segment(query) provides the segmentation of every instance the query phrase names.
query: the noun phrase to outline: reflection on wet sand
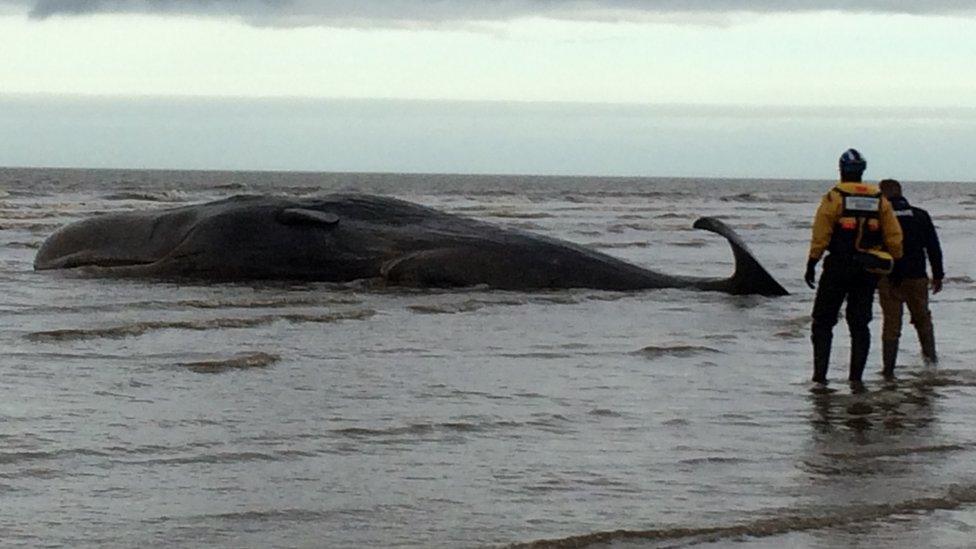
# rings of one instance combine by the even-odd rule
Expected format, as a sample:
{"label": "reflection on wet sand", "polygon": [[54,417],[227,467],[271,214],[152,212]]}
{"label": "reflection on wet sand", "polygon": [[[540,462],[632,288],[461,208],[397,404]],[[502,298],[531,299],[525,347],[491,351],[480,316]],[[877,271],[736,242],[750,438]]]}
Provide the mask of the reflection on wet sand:
{"label": "reflection on wet sand", "polygon": [[810,532],[815,543],[831,547],[855,545],[883,537],[886,523],[898,515],[918,513],[926,510],[951,508],[958,504],[950,486],[943,486],[939,479],[940,464],[949,454],[967,449],[943,439],[938,422],[939,401],[944,397],[937,390],[946,375],[924,370],[916,375],[884,383],[876,388],[846,391],[819,389],[811,391],[811,440],[807,451],[801,458],[800,469],[806,473],[805,482],[799,487],[812,507],[822,512],[844,516],[862,516],[863,509],[876,509],[881,512],[863,515],[864,520],[850,521],[832,524],[825,520],[824,528]]}

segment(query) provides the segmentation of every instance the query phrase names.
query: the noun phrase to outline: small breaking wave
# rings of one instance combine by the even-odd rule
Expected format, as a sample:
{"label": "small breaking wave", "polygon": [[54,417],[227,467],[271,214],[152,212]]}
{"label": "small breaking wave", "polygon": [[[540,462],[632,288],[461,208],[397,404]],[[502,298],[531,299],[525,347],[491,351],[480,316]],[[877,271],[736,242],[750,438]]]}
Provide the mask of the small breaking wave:
{"label": "small breaking wave", "polygon": [[352,427],[332,430],[332,433],[343,436],[360,439],[379,438],[383,439],[405,437],[419,437],[442,434],[481,432],[485,431],[517,427],[521,426],[519,422],[504,421],[474,422],[470,421],[453,421],[437,423],[420,423],[397,427],[377,428]]}
{"label": "small breaking wave", "polygon": [[693,248],[702,248],[708,246],[709,243],[703,240],[693,240],[689,241],[685,241],[671,242],[669,244],[673,246]]}
{"label": "small breaking wave", "polygon": [[236,328],[249,328],[273,323],[279,321],[286,321],[294,323],[333,323],[345,320],[365,320],[375,315],[375,311],[369,309],[356,311],[315,315],[305,314],[270,315],[251,318],[222,318],[206,320],[168,321],[149,321],[104,328],[82,329],[67,329],[33,332],[23,336],[28,340],[38,342],[67,341],[107,338],[122,338],[139,336],[148,332],[169,329],[180,329],[197,331]]}
{"label": "small breaking wave", "polygon": [[652,547],[724,542],[744,537],[764,538],[791,533],[841,527],[849,525],[873,522],[897,515],[923,513],[944,510],[951,510],[976,503],[976,485],[960,486],[949,486],[944,494],[890,503],[867,504],[838,508],[827,513],[817,509],[803,510],[785,509],[772,516],[738,524],[700,527],[680,527],[643,530],[622,530],[598,532],[556,539],[547,539],[509,545],[509,549],[564,549],[623,543],[639,543],[643,546]]}
{"label": "small breaking wave", "polygon": [[59,211],[47,211],[36,209],[4,208],[0,208],[0,218],[7,220],[29,220],[50,219],[59,217],[63,214]]}
{"label": "small breaking wave", "polygon": [[502,358],[521,359],[521,358],[538,359],[565,359],[580,355],[580,353],[576,353],[572,354],[552,352],[538,351],[532,351],[534,352],[512,353],[502,353],[494,356]]}
{"label": "small breaking wave", "polygon": [[232,370],[240,370],[256,368],[265,368],[279,361],[281,357],[261,352],[245,354],[235,356],[227,359],[204,361],[200,361],[180,364],[180,366],[188,369],[193,372],[210,374],[226,372]]}
{"label": "small breaking wave", "polygon": [[417,314],[453,314],[477,311],[486,307],[497,306],[516,306],[525,305],[528,301],[516,299],[470,299],[459,302],[449,303],[416,304],[408,305],[406,308]]}
{"label": "small breaking wave", "polygon": [[716,456],[706,456],[702,457],[690,458],[678,460],[678,463],[682,465],[688,465],[693,466],[702,465],[725,464],[741,464],[751,462],[747,459],[738,457]]}
{"label": "small breaking wave", "polygon": [[83,448],[74,448],[72,449],[62,449],[50,451],[0,451],[0,464],[15,464],[25,462],[41,461],[80,457],[104,457],[110,455],[101,451]]}
{"label": "small breaking wave", "polygon": [[748,193],[741,193],[737,194],[719,197],[722,202],[733,202],[752,203],[769,201],[769,198],[760,194]]}
{"label": "small breaking wave", "polygon": [[655,230],[655,226],[645,223],[634,222],[630,223],[612,224],[607,228],[607,232],[616,234],[620,234],[629,230],[646,232]]}
{"label": "small breaking wave", "polygon": [[782,329],[772,334],[773,336],[782,339],[793,339],[805,337],[808,331],[811,320],[807,314],[786,319],[779,322]]}
{"label": "small breaking wave", "polygon": [[912,447],[892,448],[886,448],[875,450],[870,449],[861,451],[851,452],[826,452],[822,455],[835,459],[846,460],[859,460],[867,458],[902,457],[911,456],[921,454],[938,454],[955,452],[974,449],[976,444],[946,444],[942,445],[932,445]]}
{"label": "small breaking wave", "polygon": [[972,214],[949,214],[943,215],[941,213],[938,217],[938,221],[968,221],[976,219],[976,215]]}
{"label": "small breaking wave", "polygon": [[704,354],[719,354],[722,352],[711,347],[687,345],[678,345],[674,346],[647,346],[635,352],[638,354],[653,359],[665,357],[672,357],[685,358],[697,356]]}
{"label": "small breaking wave", "polygon": [[602,408],[598,408],[589,411],[588,414],[592,416],[601,417],[623,417],[623,414],[610,409]]}
{"label": "small breaking wave", "polygon": [[183,309],[270,309],[307,306],[352,305],[359,305],[363,302],[357,298],[331,297],[282,297],[284,298],[254,299],[196,299],[172,301],[154,300],[119,302],[95,304],[57,306],[38,306],[29,310],[33,313],[42,312],[51,312],[64,313],[126,311],[134,310]]}
{"label": "small breaking wave", "polygon": [[41,223],[17,221],[0,223],[0,230],[23,230],[36,235],[47,234],[52,232],[62,225],[58,223]]}
{"label": "small breaking wave", "polygon": [[184,202],[188,200],[186,192],[178,190],[170,190],[166,191],[153,192],[145,191],[124,191],[110,194],[103,197],[105,200],[116,201],[138,201],[161,202]]}
{"label": "small breaking wave", "polygon": [[487,303],[474,300],[469,300],[459,303],[429,304],[420,304],[408,305],[407,308],[413,312],[419,314],[453,314],[477,311],[485,307]]}
{"label": "small breaking wave", "polygon": [[145,466],[162,465],[222,464],[260,461],[267,462],[279,462],[283,460],[304,457],[310,457],[315,454],[296,450],[284,450],[272,453],[254,452],[223,452],[208,454],[156,458],[144,460],[112,460],[127,465],[141,465]]}
{"label": "small breaking wave", "polygon": [[544,219],[554,217],[553,214],[542,212],[522,212],[504,209],[500,210],[499,209],[486,211],[483,215],[487,217],[510,219]]}
{"label": "small breaking wave", "polygon": [[4,246],[8,248],[19,249],[39,249],[41,245],[41,241],[26,242],[22,242],[12,241],[14,242],[9,242]]}
{"label": "small breaking wave", "polygon": [[646,241],[634,241],[630,242],[593,242],[584,245],[586,246],[601,249],[621,249],[638,247],[636,248],[646,248],[650,246],[650,243]]}

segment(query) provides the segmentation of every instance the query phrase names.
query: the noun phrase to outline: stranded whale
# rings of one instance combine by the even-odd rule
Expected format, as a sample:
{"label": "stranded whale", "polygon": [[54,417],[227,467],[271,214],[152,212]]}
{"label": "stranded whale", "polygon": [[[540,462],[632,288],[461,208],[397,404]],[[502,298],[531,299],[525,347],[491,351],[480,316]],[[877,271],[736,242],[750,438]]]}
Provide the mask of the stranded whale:
{"label": "stranded whale", "polygon": [[509,290],[568,288],[631,290],[658,288],[685,288],[743,294],[782,295],[789,293],[767,273],[733,230],[715,218],[700,218],[693,226],[720,234],[729,240],[735,259],[735,272],[730,278],[705,278],[668,275],[651,271],[573,243],[458,216],[394,198],[368,195],[339,194],[313,198],[242,196],[178,208],[106,214],[66,225],[50,236],[39,249],[33,267],[38,270],[89,267],[88,271],[101,276],[181,278],[217,280],[289,279],[339,282],[380,277],[390,284],[423,287],[452,287],[480,285]]}

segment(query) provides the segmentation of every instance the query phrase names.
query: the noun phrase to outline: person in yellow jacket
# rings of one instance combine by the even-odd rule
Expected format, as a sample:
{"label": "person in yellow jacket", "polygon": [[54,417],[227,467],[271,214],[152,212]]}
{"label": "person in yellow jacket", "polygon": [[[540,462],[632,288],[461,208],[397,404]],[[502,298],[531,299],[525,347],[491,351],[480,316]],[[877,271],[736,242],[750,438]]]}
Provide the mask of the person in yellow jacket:
{"label": "person in yellow jacket", "polygon": [[[817,288],[812,314],[813,382],[825,383],[829,362],[833,328],[837,322],[841,306],[846,299],[846,317],[851,339],[849,380],[853,386],[860,386],[870,347],[870,325],[874,295],[880,275],[891,271],[894,261],[902,256],[902,230],[892,207],[876,185],[862,183],[862,177],[867,162],[856,149],[848,149],[839,159],[840,182],[823,196],[815,216],[805,279],[810,288]],[[826,251],[827,255],[819,283],[815,285],[816,265]]]}

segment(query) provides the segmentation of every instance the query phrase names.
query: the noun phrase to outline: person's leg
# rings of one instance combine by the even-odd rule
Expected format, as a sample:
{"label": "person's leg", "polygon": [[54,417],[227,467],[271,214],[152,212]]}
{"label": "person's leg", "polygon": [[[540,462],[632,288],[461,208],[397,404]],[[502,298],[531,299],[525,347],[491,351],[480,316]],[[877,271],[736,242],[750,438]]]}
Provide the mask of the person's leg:
{"label": "person's leg", "polygon": [[838,319],[839,312],[845,296],[846,292],[842,277],[837,276],[836,270],[829,269],[826,265],[819,281],[812,314],[811,340],[813,345],[814,368],[812,380],[819,383],[825,383],[829,364],[832,336],[832,330]]}
{"label": "person's leg", "polygon": [[850,332],[851,342],[849,381],[860,384],[870,349],[870,334],[869,325],[873,313],[872,309],[875,289],[877,284],[877,276],[863,271],[853,278],[847,297],[846,318]]}
{"label": "person's leg", "polygon": [[900,335],[902,327],[903,309],[903,301],[899,292],[901,281],[893,283],[886,277],[881,279],[878,285],[878,297],[882,312],[882,361],[883,365],[882,374],[886,377],[893,377],[896,363]]}
{"label": "person's leg", "polygon": [[911,321],[917,332],[923,357],[927,362],[936,363],[937,358],[934,335],[934,328],[928,303],[928,279],[924,278],[908,279],[904,281],[905,287],[903,291],[904,297],[911,316]]}

